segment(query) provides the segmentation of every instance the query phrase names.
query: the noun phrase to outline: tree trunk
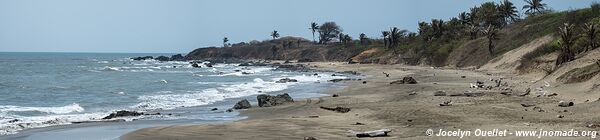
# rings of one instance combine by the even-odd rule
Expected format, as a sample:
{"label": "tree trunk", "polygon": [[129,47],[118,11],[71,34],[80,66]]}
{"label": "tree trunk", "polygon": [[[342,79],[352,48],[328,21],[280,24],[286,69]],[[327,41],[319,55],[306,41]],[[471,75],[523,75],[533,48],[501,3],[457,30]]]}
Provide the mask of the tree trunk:
{"label": "tree trunk", "polygon": [[493,43],[491,38],[490,40],[489,38],[488,43],[488,48],[491,56],[492,54],[493,56],[493,47],[494,47],[492,43]]}

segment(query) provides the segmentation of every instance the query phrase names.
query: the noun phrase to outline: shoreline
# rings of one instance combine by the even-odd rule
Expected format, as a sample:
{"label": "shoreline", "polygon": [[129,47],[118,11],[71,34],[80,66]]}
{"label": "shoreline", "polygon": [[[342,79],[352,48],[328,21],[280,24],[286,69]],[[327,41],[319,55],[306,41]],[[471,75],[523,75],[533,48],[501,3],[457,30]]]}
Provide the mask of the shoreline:
{"label": "shoreline", "polygon": [[[264,108],[254,108],[242,111],[240,115],[249,117],[246,119],[219,124],[199,125],[180,125],[161,127],[144,128],[124,135],[120,139],[129,140],[145,139],[154,140],[171,138],[172,139],[302,139],[306,137],[314,137],[320,139],[352,139],[356,138],[350,131],[368,131],[391,128],[392,132],[385,139],[445,139],[449,137],[430,137],[425,135],[426,129],[463,130],[490,129],[494,128],[512,130],[536,130],[541,128],[549,130],[559,130],[567,125],[570,129],[585,130],[594,130],[585,126],[590,122],[594,122],[594,111],[600,111],[600,108],[591,106],[599,103],[591,102],[584,105],[577,101],[574,107],[562,108],[555,105],[561,100],[570,100],[572,96],[563,95],[551,97],[536,97],[535,93],[525,96],[517,96],[524,92],[527,87],[540,85],[537,83],[529,83],[530,79],[509,74],[493,73],[477,70],[467,70],[398,65],[356,64],[348,64],[325,62],[313,62],[320,69],[340,71],[352,70],[365,74],[363,81],[367,81],[366,85],[359,81],[345,81],[346,87],[342,89],[330,90],[329,95],[338,93],[339,97],[325,97],[297,101],[293,104]],[[494,83],[489,79],[503,78],[507,85],[501,88],[510,88],[511,92],[505,93],[500,87],[489,90],[475,89],[469,88],[469,84],[479,80],[485,81],[487,86]],[[390,84],[390,82],[401,79],[405,76],[411,76],[418,80],[418,84]],[[319,107],[346,107],[352,109],[347,113],[340,113],[323,109]],[[481,94],[474,97],[464,95],[465,91]],[[432,96],[437,91],[444,91],[447,96]],[[439,104],[451,100],[452,106],[440,106]],[[535,104],[535,107],[522,107],[523,103]],[[511,139],[528,139],[528,137],[509,137]],[[382,72],[390,73],[390,77],[385,77]]]}
{"label": "shoreline", "polygon": [[[256,100],[254,96],[244,97],[232,98],[207,105],[181,108],[173,110],[168,110],[160,111],[161,114],[169,114],[173,113],[173,116],[187,116],[191,115],[196,116],[210,116],[227,120],[215,120],[211,121],[210,118],[203,118],[193,119],[189,118],[181,119],[164,119],[144,119],[132,121],[93,121],[77,123],[50,126],[44,127],[32,128],[19,131],[19,133],[0,136],[0,139],[40,139],[40,136],[51,136],[41,139],[61,139],[66,137],[49,138],[58,135],[64,136],[69,134],[74,135],[71,131],[78,131],[81,133],[90,133],[95,131],[92,135],[105,138],[108,137],[112,137],[109,139],[118,139],[118,137],[128,132],[142,128],[162,126],[189,124],[209,124],[217,122],[220,123],[234,121],[246,118],[237,111],[229,113],[225,111],[238,101],[242,99],[249,98],[250,101]],[[308,84],[318,87],[310,89],[308,93],[300,92],[296,84],[280,92],[290,92],[295,98],[318,97],[327,96],[320,91],[330,88],[338,88],[342,85],[328,82],[316,85],[312,85],[314,83],[307,82],[300,84],[299,88],[304,84]],[[308,75],[312,76],[312,71],[298,71],[298,73],[307,73],[302,75]],[[315,71],[314,72],[325,74],[331,74],[331,71]],[[213,111],[212,108],[218,108],[218,111]],[[267,94],[274,94],[279,92],[270,92]],[[117,120],[122,120],[122,118],[117,118]],[[96,137],[87,137],[90,138],[98,138]],[[227,115],[229,114],[236,114],[234,115]]]}

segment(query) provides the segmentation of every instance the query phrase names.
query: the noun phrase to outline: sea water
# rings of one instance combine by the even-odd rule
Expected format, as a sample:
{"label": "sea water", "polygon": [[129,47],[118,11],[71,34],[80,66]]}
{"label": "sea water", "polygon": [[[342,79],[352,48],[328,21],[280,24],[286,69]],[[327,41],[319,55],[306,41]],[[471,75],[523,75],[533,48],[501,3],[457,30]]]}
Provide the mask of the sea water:
{"label": "sea water", "polygon": [[[202,64],[200,69],[192,67],[189,62],[179,61],[162,62],[154,60],[134,61],[129,58],[149,55],[153,56],[173,54],[137,54],[115,53],[0,53],[0,135],[7,135],[14,134],[27,129],[61,125],[68,125],[76,122],[103,121],[102,118],[117,110],[124,110],[146,112],[171,112],[175,115],[151,115],[124,119],[128,121],[135,120],[165,120],[192,119],[222,121],[235,118],[236,112],[228,114],[222,111],[229,107],[233,106],[234,101],[243,98],[253,99],[257,94],[271,94],[288,93],[295,98],[304,98],[322,95],[322,90],[332,85],[327,80],[347,77],[341,76],[334,76],[330,73],[299,72],[279,71],[272,67],[242,67],[237,64],[216,64],[212,68]],[[189,109],[194,107],[202,107],[207,108],[222,107],[220,112],[212,112],[207,110]],[[284,83],[275,83],[282,78],[298,79],[298,82]],[[187,113],[177,113],[179,110]]]}

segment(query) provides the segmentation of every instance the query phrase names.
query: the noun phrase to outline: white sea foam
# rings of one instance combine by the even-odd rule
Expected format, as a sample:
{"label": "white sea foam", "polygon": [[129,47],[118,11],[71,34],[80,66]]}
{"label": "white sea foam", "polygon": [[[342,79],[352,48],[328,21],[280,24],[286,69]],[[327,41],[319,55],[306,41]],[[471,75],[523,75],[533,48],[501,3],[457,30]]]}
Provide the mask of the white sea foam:
{"label": "white sea foam", "polygon": [[64,114],[76,112],[83,112],[84,110],[84,108],[83,108],[76,103],[73,103],[73,104],[60,107],[31,107],[11,106],[0,106],[0,112],[23,112],[34,111],[46,113],[59,114]]}
{"label": "white sea foam", "polygon": [[211,88],[199,91],[193,91],[189,93],[178,94],[174,94],[171,92],[167,92],[167,94],[151,95],[140,96],[138,99],[142,102],[132,107],[136,108],[152,110],[155,109],[173,109],[179,107],[185,107],[205,105],[224,100],[228,98],[235,98],[247,96],[260,94],[266,92],[270,92],[281,91],[287,89],[289,85],[283,84],[278,84],[274,82],[266,82],[259,78],[255,78],[252,82],[238,84],[228,85],[223,85],[220,87],[215,88]]}
{"label": "white sea foam", "polygon": [[7,116],[6,118],[0,119],[0,135],[13,134],[17,133],[18,131],[30,128],[34,128],[45,127],[49,126],[70,124],[73,122],[77,122],[94,120],[99,119],[105,116],[110,113],[102,113],[98,112],[98,113],[71,114],[56,115],[36,116],[26,116],[28,117],[20,116]]}

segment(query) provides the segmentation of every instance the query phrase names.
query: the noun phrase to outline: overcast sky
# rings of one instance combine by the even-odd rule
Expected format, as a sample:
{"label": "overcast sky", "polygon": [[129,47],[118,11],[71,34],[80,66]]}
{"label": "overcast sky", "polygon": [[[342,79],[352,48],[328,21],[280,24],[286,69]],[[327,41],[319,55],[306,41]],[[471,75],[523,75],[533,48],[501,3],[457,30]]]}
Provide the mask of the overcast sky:
{"label": "overcast sky", "polygon": [[[217,46],[222,45],[222,38],[226,36],[233,42],[270,39],[269,33],[276,29],[283,36],[299,36],[311,39],[312,35],[308,28],[311,22],[322,23],[328,21],[335,21],[343,28],[344,32],[356,38],[361,32],[370,37],[379,37],[381,31],[394,27],[416,31],[418,21],[429,21],[433,18],[448,19],[469,8],[489,0],[0,0],[0,51],[19,52],[142,52],[165,53],[186,53],[198,47]],[[543,0],[554,10],[565,10],[589,7],[593,0]],[[520,0],[512,0],[520,10],[524,3]]]}

